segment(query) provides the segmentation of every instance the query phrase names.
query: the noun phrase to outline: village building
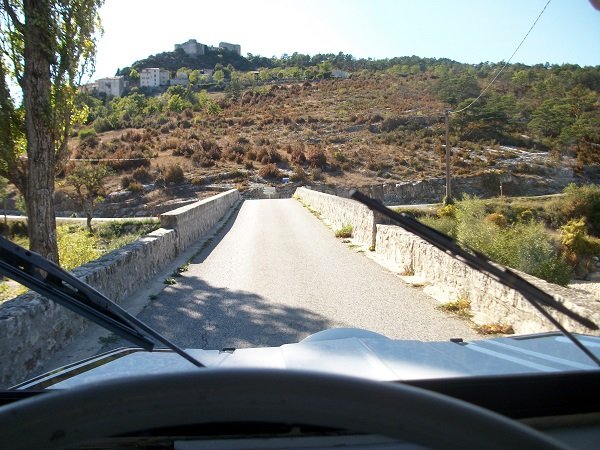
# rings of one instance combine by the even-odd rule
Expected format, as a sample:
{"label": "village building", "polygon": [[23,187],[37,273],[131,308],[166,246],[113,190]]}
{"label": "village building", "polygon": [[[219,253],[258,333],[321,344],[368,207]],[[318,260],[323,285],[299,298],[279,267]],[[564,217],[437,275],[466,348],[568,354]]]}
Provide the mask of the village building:
{"label": "village building", "polygon": [[99,93],[103,93],[108,96],[115,97],[120,97],[123,93],[125,89],[125,81],[123,76],[117,76],[113,77],[102,78],[95,81],[96,91]]}
{"label": "village building", "polygon": [[170,84],[173,85],[178,85],[187,86],[189,83],[189,78],[187,73],[183,71],[178,71],[175,77],[170,80]]}
{"label": "village building", "polygon": [[170,76],[170,72],[168,70],[159,68],[144,68],[139,72],[140,76],[140,87],[156,87],[169,85]]}

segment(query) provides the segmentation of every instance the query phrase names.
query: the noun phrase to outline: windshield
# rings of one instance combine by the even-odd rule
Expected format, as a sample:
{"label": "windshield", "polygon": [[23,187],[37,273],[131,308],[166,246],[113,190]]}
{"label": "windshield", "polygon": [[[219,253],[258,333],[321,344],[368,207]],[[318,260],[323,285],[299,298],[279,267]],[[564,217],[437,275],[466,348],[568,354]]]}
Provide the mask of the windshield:
{"label": "windshield", "polygon": [[[0,169],[4,219],[1,229],[8,240],[56,261],[76,277],[64,279],[57,268],[3,241],[3,273],[11,278],[0,281],[2,354],[9,363],[0,375],[4,389],[54,369],[122,347],[169,348],[188,359],[177,366],[231,364],[304,368],[356,375],[356,358],[374,355],[378,363],[364,370],[365,377],[396,380],[590,369],[596,365],[600,285],[600,152],[600,70],[597,47],[600,18],[595,2],[538,1],[530,4],[453,2],[259,2],[260,7],[235,1],[230,11],[175,1],[168,9],[152,2],[88,2],[90,10],[73,10],[73,23],[89,35],[77,45],[48,29],[71,73],[51,63],[48,95],[57,117],[70,117],[47,132],[54,142],[36,143],[25,119],[34,118],[34,105],[19,87],[45,84],[30,78],[25,63],[34,56],[10,57],[29,37],[20,27],[28,11],[10,3],[2,7],[2,23],[20,39],[2,30],[3,161]],[[95,52],[95,67],[83,49],[77,62],[64,58],[70,44]],[[445,344],[416,352],[424,356],[413,361],[407,346],[412,342]],[[558,331],[542,343],[511,338]],[[51,148],[52,159],[41,163],[34,148]],[[267,351],[243,354],[237,350],[281,348],[277,358]],[[432,357],[437,351],[447,355],[462,348],[459,359]],[[50,290],[41,295],[25,291],[43,284]],[[198,28],[198,17],[222,17]],[[103,35],[85,16],[102,20]],[[161,367],[170,367],[171,353],[163,353]],[[481,358],[498,358],[481,372]],[[404,342],[402,350],[380,338]],[[17,267],[30,276],[14,280]],[[501,30],[511,22],[511,39]],[[52,20],[65,20],[57,11]]]}

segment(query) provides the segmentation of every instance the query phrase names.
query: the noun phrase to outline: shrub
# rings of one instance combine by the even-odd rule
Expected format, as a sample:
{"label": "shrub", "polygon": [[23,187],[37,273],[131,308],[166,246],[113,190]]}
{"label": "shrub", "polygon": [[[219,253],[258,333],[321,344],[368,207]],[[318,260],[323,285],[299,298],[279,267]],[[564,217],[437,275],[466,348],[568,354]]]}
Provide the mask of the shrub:
{"label": "shrub", "polygon": [[295,164],[304,164],[306,161],[306,157],[304,153],[301,148],[296,148],[292,151],[291,158],[292,162]]}
{"label": "shrub", "polygon": [[585,277],[587,274],[595,269],[595,264],[591,257],[600,255],[600,240],[590,237],[586,232],[586,226],[584,218],[570,221],[560,229],[561,237],[561,241],[567,252],[567,257],[575,269],[575,273],[579,276]]}
{"label": "shrub", "polygon": [[165,173],[164,179],[166,183],[170,183],[177,184],[183,183],[185,179],[183,169],[178,165],[173,165],[168,167]]}
{"label": "shrub", "polygon": [[423,216],[419,218],[421,222],[449,236],[454,237],[456,236],[457,222],[456,218],[448,217],[449,216],[443,217]]}
{"label": "shrub", "polygon": [[189,142],[185,142],[180,144],[177,148],[173,149],[172,154],[174,156],[182,156],[189,157],[194,153],[194,149],[195,145],[190,144]]}
{"label": "shrub", "polygon": [[535,220],[533,212],[529,209],[525,209],[517,214],[517,220],[522,223],[529,223]]}
{"label": "shrub", "polygon": [[143,167],[138,167],[140,168],[135,169],[132,175],[133,179],[141,183],[149,183],[153,181],[153,177],[147,168]]}
{"label": "shrub", "polygon": [[70,270],[97,258],[101,255],[96,246],[96,240],[93,234],[89,233],[78,226],[59,226],[57,229],[57,241],[59,249],[61,266],[66,270]]}
{"label": "shrub", "polygon": [[600,185],[588,184],[589,185],[578,186],[571,184],[565,190],[564,207],[563,209],[568,219],[574,219],[580,217],[585,217],[591,233],[596,235],[600,235]]}
{"label": "shrub", "polygon": [[311,179],[314,181],[319,181],[323,179],[322,171],[320,169],[316,168],[311,171]]}
{"label": "shrub", "polygon": [[259,169],[259,176],[260,176],[267,179],[272,179],[281,178],[282,174],[275,164],[270,163],[264,166]]}
{"label": "shrub", "polygon": [[302,167],[298,166],[296,166],[295,168],[294,166],[294,171],[290,178],[292,182],[305,182],[307,179],[307,175],[305,171]]}
{"label": "shrub", "polygon": [[461,244],[479,251],[487,255],[490,259],[499,263],[530,274],[550,282],[565,285],[569,282],[572,270],[566,260],[560,253],[556,244],[551,238],[542,224],[537,222],[519,223],[503,228],[485,219],[485,205],[481,200],[466,197],[458,203],[456,237]]}
{"label": "shrub", "polygon": [[192,157],[192,163],[197,167],[210,167],[214,165],[215,164],[214,160],[209,157],[206,153],[195,153]]}
{"label": "shrub", "polygon": [[130,192],[135,193],[142,192],[143,190],[143,186],[140,182],[136,181],[131,181],[128,186],[127,188]]}
{"label": "shrub", "polygon": [[97,136],[96,131],[95,129],[91,128],[87,129],[81,129],[78,134],[79,138],[83,140],[90,138],[94,138]]}
{"label": "shrub", "polygon": [[583,218],[579,218],[570,221],[565,225],[560,228],[561,236],[561,241],[564,246],[571,251],[579,255],[587,253],[586,228],[585,220]]}
{"label": "shrub", "polygon": [[454,204],[446,204],[437,210],[436,215],[441,218],[443,217],[456,218],[457,208]]}
{"label": "shrub", "polygon": [[463,297],[456,300],[445,303],[439,306],[438,309],[454,314],[460,317],[466,318],[470,318],[472,316],[471,311],[471,304],[470,299],[466,297]]}
{"label": "shrub", "polygon": [[101,132],[109,131],[113,129],[112,125],[108,119],[103,117],[99,117],[94,121],[93,126],[94,130],[98,133],[103,133]]}
{"label": "shrub", "polygon": [[201,146],[203,150],[207,157],[213,160],[219,160],[221,157],[221,149],[215,140],[209,139],[203,139],[201,142]]}
{"label": "shrub", "polygon": [[501,228],[505,228],[508,226],[508,222],[506,218],[503,214],[497,213],[492,213],[488,215],[487,215],[484,220],[489,223],[491,223]]}
{"label": "shrub", "polygon": [[508,324],[494,323],[488,324],[476,325],[475,328],[478,333],[485,335],[508,334],[514,334],[514,330],[512,326]]}
{"label": "shrub", "polygon": [[128,189],[133,180],[131,176],[127,175],[125,176],[123,176],[120,181],[121,187],[124,189]]}
{"label": "shrub", "polygon": [[326,156],[322,149],[316,147],[312,147],[308,149],[307,157],[306,158],[312,168],[324,168],[327,161]]}
{"label": "shrub", "polygon": [[351,238],[353,234],[353,226],[350,224],[346,224],[339,229],[335,231],[335,237],[338,238]]}

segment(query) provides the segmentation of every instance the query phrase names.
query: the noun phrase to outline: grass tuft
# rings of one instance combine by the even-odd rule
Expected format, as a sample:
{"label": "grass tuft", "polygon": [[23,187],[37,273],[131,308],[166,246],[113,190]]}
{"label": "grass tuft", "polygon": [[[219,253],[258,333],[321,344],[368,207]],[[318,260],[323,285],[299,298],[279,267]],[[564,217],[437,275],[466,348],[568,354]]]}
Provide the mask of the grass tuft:
{"label": "grass tuft", "polygon": [[437,306],[440,310],[451,313],[459,317],[464,318],[469,318],[472,316],[470,308],[471,304],[470,299],[466,298],[459,298],[459,299]]}
{"label": "grass tuft", "polygon": [[346,224],[341,228],[335,231],[335,237],[338,238],[351,238],[353,234],[353,226],[350,224]]}

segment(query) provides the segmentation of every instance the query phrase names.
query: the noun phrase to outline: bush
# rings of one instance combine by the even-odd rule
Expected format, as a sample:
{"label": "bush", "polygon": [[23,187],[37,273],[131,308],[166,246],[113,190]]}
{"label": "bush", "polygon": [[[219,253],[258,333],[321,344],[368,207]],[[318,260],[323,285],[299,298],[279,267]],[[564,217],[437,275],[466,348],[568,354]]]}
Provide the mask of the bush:
{"label": "bush", "polygon": [[438,217],[442,218],[443,217],[456,218],[457,208],[454,204],[447,204],[438,209],[436,213]]}
{"label": "bush", "polygon": [[103,117],[99,117],[94,121],[93,126],[94,130],[98,133],[103,133],[101,132],[109,131],[113,129],[113,127],[109,120]]}
{"label": "bush", "polygon": [[120,181],[121,187],[124,189],[128,189],[131,184],[133,181],[132,177],[127,175],[125,176],[123,176]]}
{"label": "bush", "polygon": [[131,181],[128,186],[127,188],[130,192],[135,193],[142,192],[143,190],[143,186],[140,182],[136,181]]}
{"label": "bush", "polygon": [[183,169],[178,165],[174,165],[169,167],[168,167],[165,173],[164,179],[166,183],[170,183],[177,184],[183,183],[185,180]]}
{"label": "bush", "polygon": [[485,221],[489,223],[491,223],[501,228],[505,228],[508,226],[508,222],[506,218],[503,214],[497,213],[491,213],[485,217]]}
{"label": "bush", "polygon": [[96,240],[94,235],[84,230],[78,226],[59,226],[57,229],[57,241],[59,249],[59,254],[61,266],[66,270],[70,270],[97,258],[100,256],[100,252],[96,247]]}
{"label": "bush", "polygon": [[295,166],[297,167],[294,167],[294,171],[290,178],[292,182],[305,182],[307,179],[307,174],[303,168],[299,166]]}
{"label": "bush", "polygon": [[529,209],[525,209],[517,214],[517,220],[522,223],[529,223],[535,220],[534,213]]}
{"label": "bush", "polygon": [[312,168],[324,168],[327,161],[325,153],[319,148],[315,147],[311,147],[308,151],[307,157],[306,158]]}
{"label": "bush", "polygon": [[78,135],[81,140],[85,140],[89,138],[93,138],[97,137],[96,130],[92,128],[88,129],[81,129],[78,134]]}
{"label": "bush", "polygon": [[579,255],[587,252],[586,231],[586,226],[584,218],[580,218],[569,221],[567,224],[560,228],[562,244],[569,250]]}
{"label": "bush", "polygon": [[341,228],[335,231],[335,237],[338,238],[351,238],[353,234],[353,226],[350,224],[346,224]]}
{"label": "bush", "polygon": [[149,183],[153,181],[153,177],[147,168],[143,167],[138,167],[140,168],[135,169],[132,175],[133,179],[141,183]]}
{"label": "bush", "polygon": [[419,221],[449,236],[454,237],[456,236],[457,223],[456,219],[448,216],[444,217],[423,216],[419,217]]}
{"label": "bush", "polygon": [[581,217],[585,217],[590,232],[597,236],[600,235],[600,185],[588,184],[589,185],[578,186],[571,184],[565,189],[564,208],[565,213],[568,219],[573,219]]}
{"label": "bush", "polygon": [[277,179],[282,177],[282,174],[275,164],[267,164],[259,169],[259,176],[260,176],[267,179]]}

